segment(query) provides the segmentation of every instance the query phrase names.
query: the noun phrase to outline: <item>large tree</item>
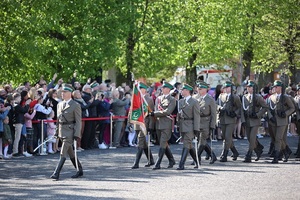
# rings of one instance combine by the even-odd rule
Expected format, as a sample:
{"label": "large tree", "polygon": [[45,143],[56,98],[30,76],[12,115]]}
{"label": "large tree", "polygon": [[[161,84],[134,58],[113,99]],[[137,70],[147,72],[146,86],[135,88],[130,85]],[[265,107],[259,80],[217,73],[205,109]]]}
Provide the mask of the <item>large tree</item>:
{"label": "large tree", "polygon": [[52,0],[48,1],[29,0],[25,1],[17,1],[3,0],[0,4],[1,8],[0,17],[0,58],[1,71],[0,82],[11,80],[17,84],[27,80],[34,81],[44,74],[48,79],[57,71],[61,77],[68,79],[76,69],[81,80],[99,75],[99,68],[104,70],[117,66],[130,82],[132,73],[136,77],[151,77],[166,78],[170,76],[178,66],[186,66],[188,73],[187,81],[192,84],[195,79],[195,65],[217,64],[221,65],[228,64],[233,67],[237,66],[236,62],[242,56],[246,75],[255,69],[259,71],[271,71],[283,63],[287,63],[287,68],[293,71],[299,67],[299,10],[299,2],[295,0],[279,1],[274,1],[202,0],[179,1],[175,0],[135,0],[121,1],[93,0],[83,1],[79,0],[67,1]]}

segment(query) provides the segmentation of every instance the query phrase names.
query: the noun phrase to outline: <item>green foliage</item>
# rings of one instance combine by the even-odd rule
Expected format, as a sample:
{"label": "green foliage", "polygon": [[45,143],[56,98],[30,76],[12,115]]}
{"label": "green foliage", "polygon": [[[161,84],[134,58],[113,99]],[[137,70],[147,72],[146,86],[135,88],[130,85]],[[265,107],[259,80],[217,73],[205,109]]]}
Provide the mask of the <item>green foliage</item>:
{"label": "green foliage", "polygon": [[196,1],[160,0],[131,0],[125,1],[91,0],[84,1],[80,0],[66,1],[53,0],[49,1],[31,0],[24,1],[10,0],[1,0],[0,5],[0,64],[1,68],[0,83],[10,81],[17,85],[26,80],[34,82],[43,74],[46,80],[50,80],[56,71],[66,82],[77,69],[79,81],[84,81],[89,77],[94,77],[98,75],[99,67],[105,70],[116,66],[124,75],[131,71],[136,78],[142,77],[151,78],[169,78],[178,66],[187,66],[192,55],[196,55],[194,63],[204,65],[213,63],[222,65],[230,63],[233,68],[242,54],[250,48],[253,52],[253,58],[251,58],[252,68],[262,72],[270,72],[283,63],[299,67],[300,35],[300,26],[299,1],[295,0],[277,1],[200,0]]}

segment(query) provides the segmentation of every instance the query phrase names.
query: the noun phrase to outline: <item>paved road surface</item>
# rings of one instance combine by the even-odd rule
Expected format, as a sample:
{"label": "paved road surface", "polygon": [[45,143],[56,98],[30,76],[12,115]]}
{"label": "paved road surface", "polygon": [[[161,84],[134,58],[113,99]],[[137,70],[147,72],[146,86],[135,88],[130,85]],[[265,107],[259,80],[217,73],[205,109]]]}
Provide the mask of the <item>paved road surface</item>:
{"label": "paved road surface", "polygon": [[[245,200],[252,199],[300,199],[300,161],[296,161],[293,154],[288,163],[271,164],[267,152],[269,145],[269,138],[259,139],[266,147],[262,158],[259,162],[245,163],[241,162],[247,150],[247,140],[239,140],[235,142],[240,155],[237,161],[231,161],[224,163],[217,161],[214,165],[209,165],[207,160],[202,159],[201,169],[193,169],[190,156],[186,163],[186,171],[176,171],[181,153],[182,145],[171,145],[177,163],[175,168],[171,169],[152,170],[152,168],[145,168],[146,159],[144,155],[141,160],[140,168],[135,170],[130,169],[135,158],[135,147],[103,150],[95,149],[78,153],[84,169],[84,177],[77,179],[70,179],[75,170],[70,161],[67,160],[62,170],[59,181],[53,181],[49,178],[57,163],[59,155],[36,156],[31,158],[17,158],[9,160],[0,160],[0,199],[63,199],[82,200],[105,199],[109,200],[134,199],[169,200],[216,199],[229,200],[241,199]],[[213,142],[213,148],[219,158],[221,152],[222,141]],[[295,153],[298,137],[288,137],[291,148]],[[151,147],[155,158],[157,158],[158,146]],[[168,162],[164,156],[161,167],[166,168]]]}

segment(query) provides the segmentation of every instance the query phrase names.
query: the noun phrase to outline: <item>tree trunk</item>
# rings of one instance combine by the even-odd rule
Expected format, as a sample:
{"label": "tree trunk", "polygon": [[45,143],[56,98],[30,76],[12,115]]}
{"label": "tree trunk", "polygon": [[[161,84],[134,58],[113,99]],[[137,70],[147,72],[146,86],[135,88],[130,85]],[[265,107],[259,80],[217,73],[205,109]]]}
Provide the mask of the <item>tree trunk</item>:
{"label": "tree trunk", "polygon": [[284,46],[285,44],[285,48],[288,55],[288,67],[290,71],[291,75],[290,79],[291,83],[296,83],[296,76],[295,76],[297,72],[296,70],[295,61],[295,55],[297,51],[296,52],[295,42],[300,34],[295,34],[297,35],[293,36],[294,28],[293,24],[289,24],[289,37],[290,38],[286,39]]}
{"label": "tree trunk", "polygon": [[198,54],[194,53],[189,60],[188,67],[186,69],[186,82],[192,86],[195,85],[197,76],[196,73],[196,68],[194,64],[195,61],[197,57],[197,55]]}
{"label": "tree trunk", "polygon": [[249,44],[245,50],[244,49],[243,56],[243,68],[244,66],[243,80],[245,80],[248,75],[250,78],[251,69],[251,63],[253,59],[253,44],[254,40],[253,36],[255,29],[255,25],[253,25],[251,26],[250,39]]}
{"label": "tree trunk", "polygon": [[128,85],[132,85],[133,81],[132,73],[134,58],[133,60],[133,55],[135,44],[135,42],[134,37],[132,32],[130,32],[127,41],[126,63],[127,65],[126,80],[127,78],[126,82]]}

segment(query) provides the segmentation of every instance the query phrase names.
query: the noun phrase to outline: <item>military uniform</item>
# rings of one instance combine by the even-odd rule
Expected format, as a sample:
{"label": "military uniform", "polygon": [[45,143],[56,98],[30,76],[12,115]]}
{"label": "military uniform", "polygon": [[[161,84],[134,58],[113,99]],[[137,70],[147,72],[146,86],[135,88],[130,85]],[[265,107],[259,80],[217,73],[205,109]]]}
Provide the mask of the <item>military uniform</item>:
{"label": "military uniform", "polygon": [[[233,160],[236,160],[239,154],[236,149],[234,145],[232,137],[235,130],[235,126],[237,122],[237,116],[240,116],[241,104],[240,98],[231,91],[231,93],[221,93],[217,100],[217,109],[219,113],[219,117],[221,128],[223,140],[223,150],[220,159],[221,162],[227,162],[227,157],[229,149],[229,148],[232,150],[233,154]],[[232,91],[232,88],[233,84],[228,81],[224,83],[223,88],[228,88],[230,87]]]}
{"label": "military uniform", "polygon": [[[76,141],[80,136],[82,115],[81,106],[71,98],[66,101],[65,100],[59,103],[57,107],[58,107],[57,111],[58,121],[58,127],[56,135],[62,142],[62,147],[60,153],[60,159],[58,164],[54,172],[50,178],[58,180],[59,178],[59,174],[63,166],[67,156],[69,156],[75,168],[77,168],[73,146],[74,142],[74,138]],[[78,169],[76,174],[71,178],[76,178],[83,175],[83,170],[80,162],[77,159]],[[67,93],[67,92],[71,93],[74,89],[70,85],[66,84],[63,87],[63,92]]]}
{"label": "military uniform", "polygon": [[[138,142],[137,147],[138,145],[138,150],[136,154],[136,159],[133,166],[130,168],[135,169],[139,168],[139,165],[140,159],[143,153],[144,152],[147,158],[148,162],[145,166],[145,167],[149,167],[153,165],[154,165],[154,161],[153,156],[147,144],[146,135],[144,134],[147,134],[143,132],[140,126],[141,125],[135,124],[134,127],[138,136]],[[149,125],[153,125],[152,117],[152,116],[147,115],[145,118],[146,132],[149,128],[148,124]],[[145,95],[144,97],[149,107],[153,109],[154,105],[153,100],[151,97],[144,94],[141,95]],[[139,88],[141,89],[145,89],[145,92],[148,87],[147,85],[143,83],[139,83]]]}
{"label": "military uniform", "polygon": [[156,119],[156,128],[157,136],[159,141],[160,147],[157,160],[154,168],[152,169],[160,169],[160,164],[165,153],[167,157],[169,161],[169,163],[168,168],[172,168],[175,163],[175,161],[168,144],[168,141],[171,137],[172,131],[174,124],[174,119],[172,115],[171,116],[172,113],[176,107],[176,102],[175,98],[170,95],[170,90],[174,88],[173,87],[170,83],[166,82],[164,82],[162,86],[163,94],[156,99],[155,106],[155,110],[152,114]]}
{"label": "military uniform", "polygon": [[269,98],[268,103],[269,108],[268,112],[269,124],[271,129],[274,134],[275,139],[274,148],[275,146],[274,154],[274,158],[272,162],[273,163],[278,163],[279,155],[281,149],[285,157],[284,162],[287,162],[289,155],[286,148],[286,144],[283,139],[284,135],[286,132],[288,124],[288,118],[295,110],[294,104],[288,96],[284,94],[281,94],[282,90],[277,88],[283,88],[283,84],[281,81],[277,80],[274,83],[274,87],[276,87],[276,93],[272,94]]}
{"label": "military uniform", "polygon": [[[296,105],[295,107],[296,111],[295,116],[295,120],[297,132],[298,135],[300,135],[300,84],[298,84],[297,87],[297,94],[294,99]],[[296,157],[298,161],[300,157],[300,136],[298,142],[298,147],[296,153]]]}
{"label": "military uniform", "polygon": [[248,151],[245,157],[244,162],[251,162],[251,158],[253,150],[254,150],[257,156],[256,160],[254,161],[258,161],[263,151],[263,147],[258,141],[256,136],[258,132],[258,129],[261,124],[261,119],[262,117],[268,109],[268,106],[264,100],[261,95],[255,94],[253,94],[253,89],[250,89],[255,87],[255,85],[254,81],[250,80],[249,79],[247,87],[248,89],[248,94],[243,95],[242,100],[242,109],[241,122],[246,124],[245,125],[245,129],[248,141],[249,141],[249,146]]}
{"label": "military uniform", "polygon": [[186,84],[185,84],[182,89],[182,94],[184,98],[179,100],[178,107],[179,113],[178,111],[179,123],[179,130],[182,136],[183,142],[183,148],[180,162],[178,167],[177,170],[183,170],[184,166],[188,153],[191,155],[195,163],[197,163],[196,153],[194,148],[192,142],[194,138],[194,131],[199,131],[200,129],[200,123],[199,125],[200,117],[200,106],[197,100],[190,96],[191,95],[187,95],[186,96],[187,92],[192,93],[193,89],[192,87]]}
{"label": "military uniform", "polygon": [[200,126],[200,130],[198,134],[196,131],[196,135],[198,139],[198,147],[199,145],[198,152],[198,156],[199,162],[201,159],[201,155],[204,150],[206,151],[208,155],[212,158],[209,164],[213,164],[217,159],[215,155],[212,151],[210,147],[207,143],[207,139],[209,138],[210,130],[214,130],[216,126],[216,104],[214,98],[207,93],[208,88],[209,90],[209,86],[207,83],[203,82],[199,82],[198,85],[198,89],[200,90],[204,89],[207,92],[203,92],[204,96],[201,96],[199,92],[198,94],[193,96],[198,102],[200,106],[200,120],[199,122]]}

